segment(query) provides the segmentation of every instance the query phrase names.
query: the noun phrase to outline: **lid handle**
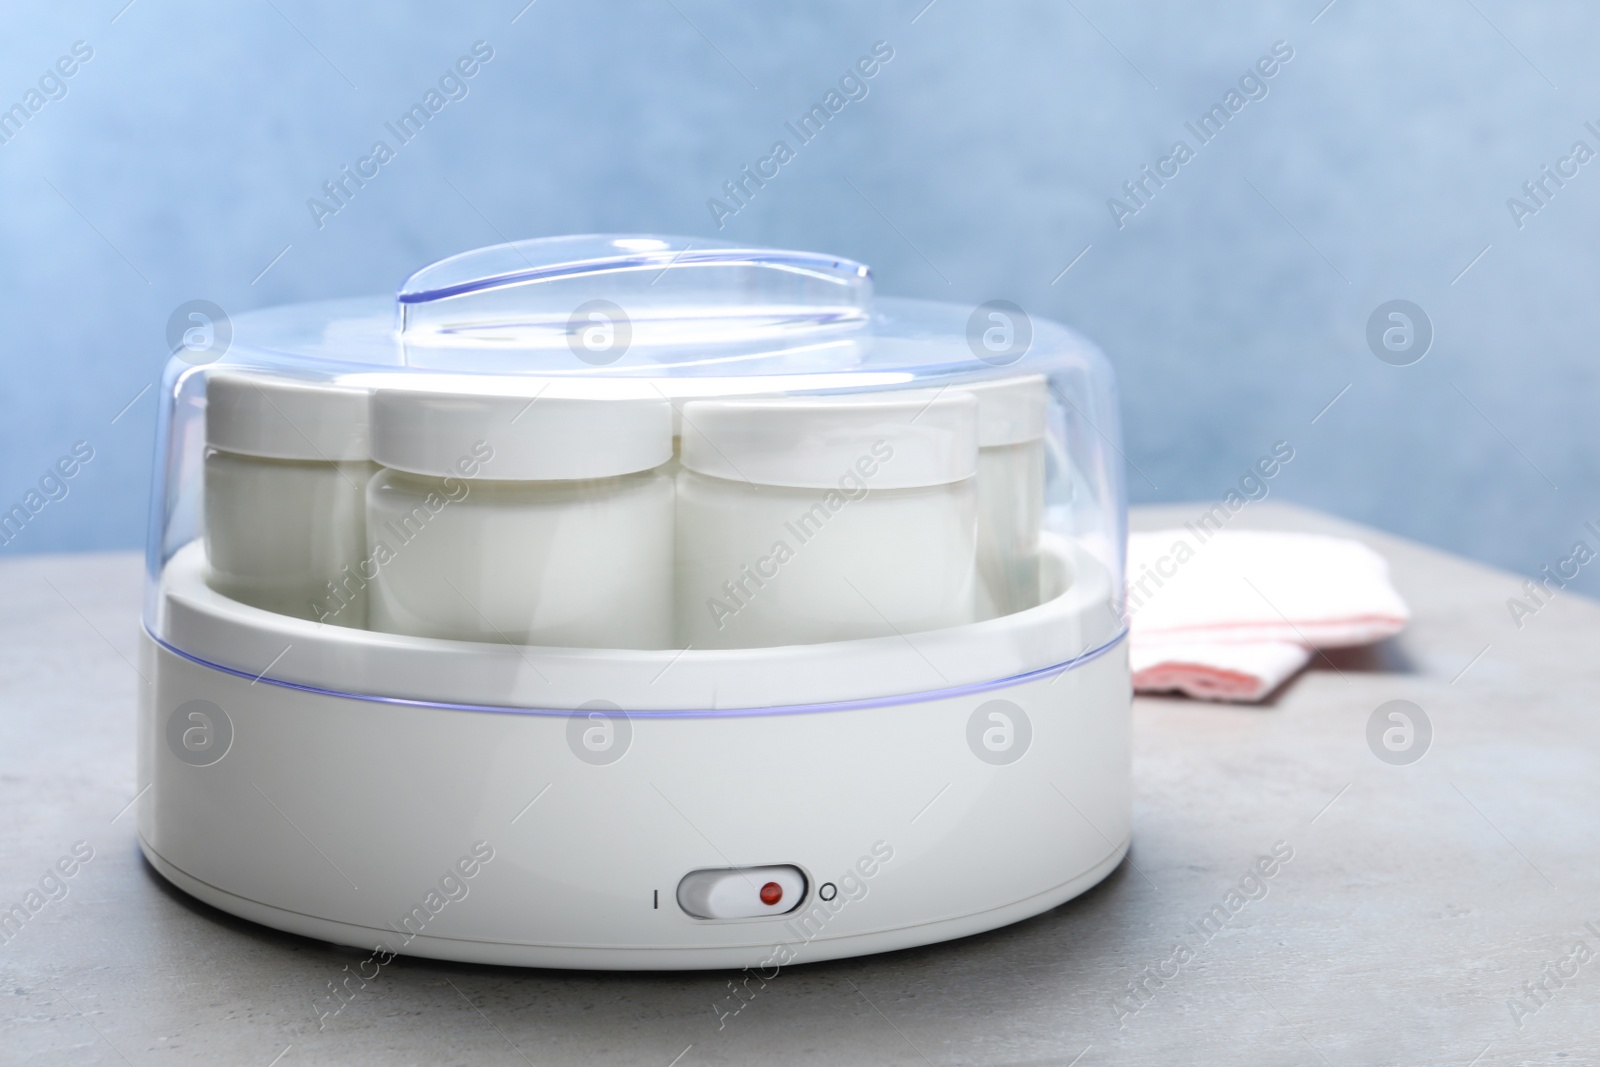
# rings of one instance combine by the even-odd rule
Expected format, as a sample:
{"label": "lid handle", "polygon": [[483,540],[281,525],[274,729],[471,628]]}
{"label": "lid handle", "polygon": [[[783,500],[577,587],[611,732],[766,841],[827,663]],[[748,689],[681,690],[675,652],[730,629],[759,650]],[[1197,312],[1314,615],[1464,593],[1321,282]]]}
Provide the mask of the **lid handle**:
{"label": "lid handle", "polygon": [[859,262],[812,253],[744,247],[700,238],[617,235],[588,235],[512,242],[473,250],[436,262],[410,276],[397,293],[398,325],[406,340],[434,344],[512,344],[535,347],[568,345],[573,337],[603,321],[610,329],[629,330],[634,344],[711,342],[799,331],[849,329],[867,324],[872,297],[870,270]]}

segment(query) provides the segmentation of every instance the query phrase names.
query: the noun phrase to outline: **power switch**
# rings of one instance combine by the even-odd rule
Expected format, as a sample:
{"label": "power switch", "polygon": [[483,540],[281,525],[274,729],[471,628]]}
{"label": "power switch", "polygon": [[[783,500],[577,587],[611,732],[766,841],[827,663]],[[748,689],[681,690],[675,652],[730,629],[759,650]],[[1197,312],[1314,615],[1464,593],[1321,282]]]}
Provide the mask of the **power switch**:
{"label": "power switch", "polygon": [[677,902],[685,912],[696,918],[724,920],[783,914],[797,908],[806,895],[806,879],[797,867],[784,865],[740,868],[704,869],[691,872],[682,879],[677,890]]}

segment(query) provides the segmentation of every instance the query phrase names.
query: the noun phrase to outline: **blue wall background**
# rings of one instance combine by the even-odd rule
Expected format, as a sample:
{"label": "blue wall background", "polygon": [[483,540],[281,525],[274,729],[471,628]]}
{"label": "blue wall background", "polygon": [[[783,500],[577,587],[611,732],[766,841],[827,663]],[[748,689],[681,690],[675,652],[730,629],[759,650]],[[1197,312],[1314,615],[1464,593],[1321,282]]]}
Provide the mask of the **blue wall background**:
{"label": "blue wall background", "polygon": [[[687,0],[511,0],[446,4],[257,0],[220,4],[99,0],[12,8],[0,15],[0,107],[17,102],[79,40],[94,54],[0,151],[0,507],[10,507],[80,438],[96,457],[3,553],[136,546],[143,535],[154,403],[168,314],[183,301],[205,297],[232,312],[288,301],[389,291],[413,268],[455,251],[512,237],[591,231],[717,232],[706,203],[880,39],[895,49],[864,100],[851,104],[720,232],[731,239],[836,251],[874,265],[880,291],[974,303],[1000,296],[1079,327],[1106,348],[1121,373],[1133,500],[1218,499],[1276,439],[1297,451],[1273,493],[1530,573],[1565,556],[1600,512],[1595,280],[1600,161],[1587,164],[1519,228],[1505,202],[1581,139],[1600,151],[1600,65],[1594,63],[1600,8],[1574,0],[1523,6],[1507,0],[1194,4],[940,0],[763,5]],[[352,201],[318,229],[305,204],[479,40],[495,57]],[[1168,150],[1278,40],[1294,58],[1121,229],[1106,201]],[[1411,367],[1380,363],[1364,340],[1368,315],[1392,297],[1416,301],[1437,331],[1430,353]],[[1600,592],[1600,566],[1578,582]]]}

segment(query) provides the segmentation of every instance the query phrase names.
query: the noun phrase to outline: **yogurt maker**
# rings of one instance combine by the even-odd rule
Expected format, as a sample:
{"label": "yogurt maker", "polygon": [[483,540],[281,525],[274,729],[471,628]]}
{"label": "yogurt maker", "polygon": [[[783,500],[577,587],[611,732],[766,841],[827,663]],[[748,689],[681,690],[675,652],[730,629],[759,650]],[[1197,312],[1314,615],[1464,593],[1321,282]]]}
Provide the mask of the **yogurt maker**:
{"label": "yogurt maker", "polygon": [[868,268],[840,257],[661,236],[580,236],[502,244],[443,259],[410,276],[395,297],[295,305],[252,313],[177,349],[165,372],[148,554],[138,738],[140,844],[151,865],[180,889],[227,912],[283,930],[375,951],[495,964],[614,969],[765,968],[921,945],[1001,926],[1049,909],[1095,885],[1125,857],[1130,833],[1130,689],[1122,599],[1125,514],[1113,377],[1103,355],[1074,333],[1001,300],[975,307],[874,297]]}

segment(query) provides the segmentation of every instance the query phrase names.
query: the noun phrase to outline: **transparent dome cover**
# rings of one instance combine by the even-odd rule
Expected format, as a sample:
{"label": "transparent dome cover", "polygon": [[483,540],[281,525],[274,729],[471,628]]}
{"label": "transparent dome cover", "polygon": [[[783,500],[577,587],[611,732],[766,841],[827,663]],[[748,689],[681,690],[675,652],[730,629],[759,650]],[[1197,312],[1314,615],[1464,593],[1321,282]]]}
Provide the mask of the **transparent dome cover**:
{"label": "transparent dome cover", "polygon": [[292,305],[209,323],[178,340],[164,377],[148,557],[146,629],[164,647],[200,664],[276,684],[436,706],[569,709],[583,692],[566,674],[610,670],[638,708],[829,706],[904,692],[989,685],[1032,672],[1066,670],[1121,640],[1125,508],[1114,379],[1105,358],[1078,334],[1002,300],[973,306],[874,297],[869,268],[840,257],[673,237],[594,235],[515,242],[462,253],[416,271],[392,297]]}

